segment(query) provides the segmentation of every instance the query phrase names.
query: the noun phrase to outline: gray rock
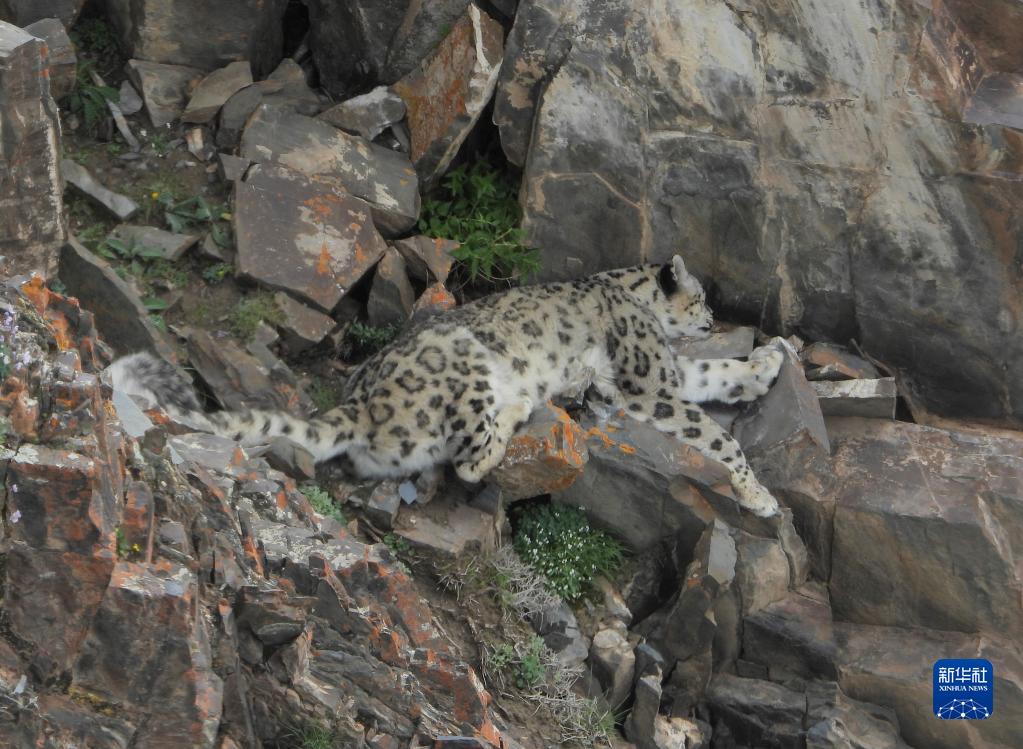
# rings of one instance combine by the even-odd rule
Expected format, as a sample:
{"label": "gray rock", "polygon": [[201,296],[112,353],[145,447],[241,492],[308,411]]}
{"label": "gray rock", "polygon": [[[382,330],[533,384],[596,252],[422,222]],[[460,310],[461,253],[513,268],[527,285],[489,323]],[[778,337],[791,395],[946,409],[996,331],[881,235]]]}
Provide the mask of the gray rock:
{"label": "gray rock", "polygon": [[544,610],[531,621],[534,628],[550,650],[556,654],[560,662],[567,668],[575,667],[583,663],[588,657],[590,642],[580,631],[578,621],[570,607],[562,601],[557,606]]}
{"label": "gray rock", "polygon": [[488,479],[501,489],[506,502],[511,502],[544,494],[556,494],[565,490],[585,474],[584,469],[588,459],[588,451],[584,441],[583,431],[564,410],[546,403],[532,412],[528,422],[520,427],[510,441],[501,463],[489,474]]}
{"label": "gray rock", "polygon": [[400,253],[393,248],[387,248],[376,268],[367,304],[367,311],[370,324],[379,327],[394,325],[403,326],[411,315],[415,298],[413,289],[407,275],[404,261]]}
{"label": "gray rock", "polygon": [[683,661],[708,654],[718,628],[714,612],[716,602],[727,592],[735,577],[737,557],[736,546],[725,524],[715,519],[702,535],[694,551],[694,558],[688,567],[676,598],[660,611],[642,621],[636,630],[647,638],[670,662]]}
{"label": "gray rock", "polygon": [[696,359],[741,358],[745,358],[753,351],[756,332],[754,328],[739,326],[714,331],[704,338],[680,338],[670,342],[672,350],[678,355]]}
{"label": "gray rock", "polygon": [[623,705],[632,692],[636,658],[631,645],[619,630],[612,628],[606,628],[596,633],[593,638],[589,653],[589,661],[592,672],[600,684],[609,705],[615,707]]}
{"label": "gray rock", "polygon": [[438,283],[428,286],[414,304],[412,310],[411,322],[414,323],[426,318],[449,311],[457,306],[457,301],[452,293],[445,288],[443,284]]}
{"label": "gray rock", "polygon": [[60,248],[66,236],[63,211],[57,111],[50,94],[45,69],[44,43],[19,28],[0,21],[0,128],[6,134],[0,140],[0,172],[6,176],[0,181],[0,231],[6,272],[23,275],[37,270],[45,277],[52,275]]}
{"label": "gray rock", "polygon": [[144,103],[141,96],[132,84],[130,80],[125,79],[122,83],[119,89],[118,107],[120,108],[123,114],[128,116],[136,114],[142,110]]}
{"label": "gray rock", "polygon": [[297,443],[285,437],[276,437],[271,440],[267,451],[260,455],[272,468],[276,469],[300,482],[312,481],[316,477],[315,459],[309,451]]}
{"label": "gray rock", "polygon": [[625,736],[636,745],[637,749],[657,749],[657,745],[654,740],[655,727],[661,700],[661,687],[659,675],[649,675],[641,678],[636,682],[633,706],[625,722],[624,727]]}
{"label": "gray rock", "polygon": [[756,402],[750,410],[736,421],[733,434],[747,454],[768,449],[778,444],[811,443],[826,453],[830,451],[828,436],[816,392],[807,381],[797,355],[786,346],[782,349],[785,357],[777,379],[770,391]]}
{"label": "gray rock", "polygon": [[336,326],[335,321],[330,317],[296,300],[281,291],[273,295],[278,308],[282,312],[283,321],[278,325],[289,351],[297,353],[307,349],[321,342]]}
{"label": "gray rock", "polygon": [[830,585],[836,617],[863,623],[997,633],[1023,632],[1023,576],[1017,564],[1023,537],[1023,439],[951,432],[904,423],[859,419],[829,419],[836,438],[836,456],[830,467],[836,492]]}
{"label": "gray rock", "polygon": [[818,397],[822,413],[826,416],[855,416],[886,419],[894,419],[898,393],[894,377],[880,379],[862,379],[835,381],[816,381],[811,384]]}
{"label": "gray rock", "polygon": [[49,60],[50,95],[57,101],[70,93],[76,85],[77,59],[74,46],[62,21],[54,17],[45,17],[40,20],[24,26],[24,31],[46,42]]}
{"label": "gray rock", "polygon": [[892,710],[850,699],[841,690],[836,683],[814,682],[807,687],[806,749],[909,749],[909,745],[904,742],[899,735],[898,719]]}
{"label": "gray rock", "polygon": [[105,4],[108,17],[119,37],[122,49],[131,57],[156,63],[193,66],[206,71],[216,70],[231,62],[242,60],[250,61],[256,77],[266,76],[280,62],[283,45],[283,25],[281,21],[287,4],[287,0],[225,0],[216,4],[195,1],[168,3],[158,0],[108,0]]}
{"label": "gray rock", "polygon": [[113,191],[100,184],[86,168],[69,159],[62,159],[61,170],[67,183],[80,191],[108,210],[113,216],[122,221],[128,220],[138,212],[139,206],[131,199]]}
{"label": "gray rock", "polygon": [[236,411],[258,408],[287,411],[299,416],[306,416],[309,410],[309,400],[297,385],[293,374],[275,359],[271,361],[261,361],[252,354],[243,350],[230,339],[220,337],[216,338],[204,331],[192,331],[188,337],[189,358],[196,371],[224,407]]}
{"label": "gray rock", "polygon": [[391,530],[394,526],[402,501],[396,481],[383,481],[374,488],[367,501],[364,510],[368,518],[378,529]]}
{"label": "gray rock", "polygon": [[611,530],[633,548],[641,550],[653,547],[657,541],[667,536],[679,536],[681,545],[691,549],[718,511],[731,507],[735,515],[734,500],[729,499],[728,473],[723,465],[708,460],[691,448],[651,427],[624,416],[614,416],[606,423],[587,413],[579,421],[588,455],[586,469],[571,485],[553,495],[557,501],[586,508],[588,516],[596,523]]}
{"label": "gray rock", "polygon": [[403,100],[384,86],[380,86],[367,93],[344,101],[319,114],[317,118],[345,131],[372,140],[393,124],[402,120],[405,116],[406,108]]}
{"label": "gray rock", "polygon": [[401,506],[393,533],[404,538],[414,547],[447,563],[466,553],[483,553],[496,548],[497,539],[494,516],[466,504],[447,493],[436,498],[427,505]]}
{"label": "gray rock", "polygon": [[738,593],[742,608],[742,614],[747,615],[785,597],[788,592],[790,583],[790,572],[789,561],[779,541],[772,539],[759,538],[743,532],[738,532],[736,540],[736,547],[738,558],[735,569],[735,581],[734,586]]}
{"label": "gray rock", "polygon": [[221,175],[226,181],[233,182],[242,179],[251,163],[248,159],[224,153],[218,154],[220,171]]}
{"label": "gray rock", "polygon": [[454,24],[449,33],[422,66],[393,85],[393,90],[404,100],[408,110],[407,121],[411,134],[411,156],[421,180],[428,184],[443,175],[493,95],[503,56],[503,33],[499,24],[473,4],[469,4],[465,14]]}
{"label": "gray rock", "polygon": [[320,96],[309,86],[305,70],[292,58],[285,58],[265,80],[256,84],[263,94],[265,103],[270,107],[279,108],[293,113],[312,117],[320,113],[322,106]]}
{"label": "gray rock", "polygon": [[[794,594],[746,618],[744,629],[744,653],[753,660],[767,665],[772,679],[825,679],[837,682],[843,693],[856,700],[883,706],[895,712],[902,737],[911,747],[1007,749],[1015,745],[1019,717],[1023,712],[1023,663],[1015,647],[991,637],[917,628],[885,627],[833,621],[825,598]],[[985,721],[935,722],[931,703],[931,683],[935,652],[953,652],[1004,664],[995,676],[995,690],[1005,696],[992,717]],[[834,729],[827,710],[822,713],[820,733],[826,735]],[[870,715],[878,712],[871,706]]]}
{"label": "gray rock", "polygon": [[120,225],[113,230],[111,235],[137,247],[143,247],[160,250],[163,258],[173,262],[180,260],[188,250],[198,242],[198,236],[183,234],[177,234],[150,226]]}
{"label": "gray rock", "polygon": [[0,21],[6,21],[20,27],[24,27],[44,19],[56,18],[66,27],[71,28],[85,4],[86,0],[0,0]]}
{"label": "gray rock", "polygon": [[372,223],[368,205],[353,196],[338,183],[328,177],[312,177],[278,166],[257,164],[250,168],[245,180],[235,183],[234,224],[237,248],[237,271],[241,276],[273,288],[281,289],[325,312],[332,310],[342,298],[373,266],[387,249]]}
{"label": "gray rock", "polygon": [[211,122],[217,115],[221,108],[233,95],[253,83],[251,67],[246,60],[232,63],[208,75],[198,83],[181,117],[181,121],[187,123],[203,124]]}
{"label": "gray rock", "polygon": [[407,158],[402,155],[347,134],[321,121],[268,106],[264,104],[250,118],[243,134],[240,154],[256,163],[276,163],[309,176],[322,176],[336,179],[349,193],[368,202],[372,210],[374,220],[381,231],[391,234],[404,232],[414,225],[419,215],[420,203],[417,178]]}
{"label": "gray rock", "polygon": [[203,77],[202,71],[196,68],[179,65],[162,64],[140,59],[132,59],[127,62],[127,74],[135,88],[139,91],[152,125],[159,128],[171,123],[180,117],[185,108],[194,87]]}
{"label": "gray rock", "polygon": [[717,720],[725,723],[740,745],[779,747],[781,749],[798,749],[803,746],[803,720],[806,713],[806,696],[780,685],[718,673],[712,680],[707,693],[708,703]]}
{"label": "gray rock", "polygon": [[382,78],[386,81],[393,82],[420,67],[456,30],[456,26],[470,4],[468,0],[440,0],[430,3],[408,2],[406,11],[390,42]]}
{"label": "gray rock", "polygon": [[833,344],[819,342],[809,345],[800,351],[800,357],[807,369],[807,378],[811,380],[836,379],[878,379],[880,375],[876,367],[865,359]]}
{"label": "gray rock", "polygon": [[105,339],[118,342],[118,353],[125,354],[143,350],[153,351],[168,361],[176,361],[176,357],[162,332],[154,326],[138,294],[119,277],[106,261],[90,252],[72,238],[66,243],[61,252],[59,275],[70,294],[78,298],[95,316],[97,328]]}
{"label": "gray rock", "polygon": [[445,283],[455,260],[450,253],[460,245],[456,242],[419,235],[393,241],[392,245],[400,252],[406,263],[410,277],[424,284]]}
{"label": "gray rock", "polygon": [[[1017,427],[1023,420],[1023,380],[1010,374],[1023,369],[1022,317],[1012,299],[1017,276],[1010,262],[1023,230],[1003,223],[1023,194],[1001,138],[1018,118],[1018,97],[1004,76],[1019,75],[1018,48],[1004,30],[1019,24],[1013,2],[981,6],[958,2],[930,12],[893,13],[869,3],[846,3],[837,14],[800,1],[801,31],[793,32],[788,18],[758,3],[673,9],[589,0],[535,0],[517,12],[495,104],[495,118],[509,160],[524,167],[523,200],[527,241],[545,249],[545,278],[565,278],[641,261],[661,261],[682,246],[688,263],[700,279],[713,278],[718,307],[812,339],[843,341],[855,338],[869,354],[908,379],[925,408],[950,415],[996,419]],[[886,84],[894,75],[917,81],[918,96],[892,98]],[[915,43],[925,36],[933,41],[921,56]]]}
{"label": "gray rock", "polygon": [[254,111],[263,103],[264,95],[258,85],[251,85],[241,89],[231,96],[221,108],[218,119],[218,127],[216,137],[216,144],[222,149],[232,149],[238,146],[246,123]]}

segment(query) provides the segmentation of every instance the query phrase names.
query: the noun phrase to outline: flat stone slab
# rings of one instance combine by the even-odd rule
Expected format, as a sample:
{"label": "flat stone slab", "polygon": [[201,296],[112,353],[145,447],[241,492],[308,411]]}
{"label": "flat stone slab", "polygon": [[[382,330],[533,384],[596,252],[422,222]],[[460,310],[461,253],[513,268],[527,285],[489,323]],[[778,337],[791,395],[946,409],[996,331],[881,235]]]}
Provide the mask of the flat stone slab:
{"label": "flat stone slab", "polygon": [[310,176],[276,165],[258,164],[251,167],[245,180],[235,183],[234,227],[238,252],[236,266],[241,276],[273,288],[284,290],[325,312],[330,312],[342,298],[378,261],[387,248],[373,224],[369,206],[346,191],[337,181],[325,176]]}
{"label": "flat stone slab", "polygon": [[253,83],[251,67],[247,61],[238,61],[211,73],[200,81],[196,87],[181,117],[182,122],[200,124],[211,122],[228,99],[239,90]]}
{"label": "flat stone slab", "polygon": [[279,292],[274,295],[274,299],[283,316],[283,320],[279,326],[289,350],[293,352],[299,352],[319,343],[336,327],[336,323],[331,317],[300,302],[284,292]]}
{"label": "flat stone slab", "polygon": [[87,169],[70,159],[63,159],[61,163],[61,169],[66,182],[104,207],[118,219],[122,221],[130,220],[139,210],[139,205],[129,198],[113,191],[100,184]]}
{"label": "flat stone slab", "polygon": [[709,336],[703,338],[687,337],[674,340],[669,343],[675,354],[694,359],[741,358],[747,357],[752,351],[754,347],[756,330],[751,327],[742,326],[713,331]]}
{"label": "flat stone slab", "polygon": [[198,236],[169,232],[152,226],[122,225],[115,228],[110,235],[126,242],[133,242],[136,247],[144,247],[160,250],[164,258],[173,262],[181,259],[188,250],[198,242]]}
{"label": "flat stone slab", "polygon": [[389,234],[402,233],[412,228],[419,216],[420,204],[418,179],[412,165],[405,156],[344,132],[320,120],[294,113],[281,108],[262,105],[252,115],[242,135],[240,155],[256,163],[275,163],[309,176],[331,176],[351,194],[366,201],[372,208],[374,220],[382,231]]}
{"label": "flat stone slab", "polygon": [[402,120],[406,112],[406,108],[404,100],[385,86],[380,86],[367,93],[344,101],[317,115],[319,119],[347,132],[372,140],[382,133],[389,126]]}
{"label": "flat stone slab", "polygon": [[199,69],[185,66],[163,64],[141,60],[128,60],[127,71],[129,78],[140,93],[151,122],[154,127],[161,127],[178,119],[184,110],[194,87],[203,77],[203,72]]}
{"label": "flat stone slab", "polygon": [[441,496],[424,506],[416,505],[412,508],[403,506],[399,509],[393,532],[415,546],[444,558],[454,558],[465,552],[480,553],[495,549],[497,539],[493,516],[463,503]]}
{"label": "flat stone slab", "polygon": [[880,374],[875,366],[865,359],[839,346],[830,343],[818,342],[805,347],[800,353],[800,357],[807,369],[807,378],[811,380],[874,379],[880,378]]}
{"label": "flat stone slab", "polygon": [[834,381],[815,381],[811,384],[817,395],[822,412],[825,416],[856,416],[872,418],[894,419],[898,393],[894,377],[878,379],[858,379]]}

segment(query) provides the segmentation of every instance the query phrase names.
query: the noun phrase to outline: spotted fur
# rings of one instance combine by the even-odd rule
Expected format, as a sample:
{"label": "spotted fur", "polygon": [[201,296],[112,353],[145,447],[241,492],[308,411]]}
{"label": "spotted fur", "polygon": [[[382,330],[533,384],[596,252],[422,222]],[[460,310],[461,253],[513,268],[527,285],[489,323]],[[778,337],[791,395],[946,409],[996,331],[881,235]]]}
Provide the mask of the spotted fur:
{"label": "spotted fur", "polygon": [[[349,380],[343,405],[307,422],[279,412],[219,413],[205,415],[217,430],[247,444],[264,443],[269,436],[284,434],[308,448],[319,462],[344,454],[362,476],[384,478],[405,477],[451,461],[461,479],[476,483],[502,460],[510,437],[539,402],[593,385],[600,397],[728,465],[738,502],[756,514],[768,516],[778,511],[774,498],[757,482],[735,440],[703,412],[697,401],[747,401],[765,393],[777,374],[782,354],[774,347],[759,348],[746,363],[732,360],[696,361],[672,355],[667,340],[681,335],[705,335],[713,321],[701,287],[677,255],[670,263],[609,271],[576,281],[519,287],[422,321],[363,364]],[[193,405],[163,398],[158,383],[147,382],[136,369],[132,377],[178,409],[189,410]],[[132,367],[121,365],[121,376]]]}

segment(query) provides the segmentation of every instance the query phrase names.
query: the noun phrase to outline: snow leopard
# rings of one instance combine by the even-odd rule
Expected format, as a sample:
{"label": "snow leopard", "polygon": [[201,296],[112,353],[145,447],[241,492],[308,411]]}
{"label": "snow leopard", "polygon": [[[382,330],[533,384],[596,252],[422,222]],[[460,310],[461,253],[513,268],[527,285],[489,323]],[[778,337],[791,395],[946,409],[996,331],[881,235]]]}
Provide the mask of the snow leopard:
{"label": "snow leopard", "polygon": [[739,505],[764,518],[778,513],[777,501],[756,479],[735,439],[697,404],[709,401],[732,403],[752,400],[768,392],[783,361],[780,338],[754,350],[747,360],[696,360],[674,355],[668,341],[683,336],[706,337],[713,321],[702,286],[676,254],[669,262],[604,271],[582,279],[515,287],[415,323],[352,373],[340,406],[308,420],[273,411],[199,413],[195,396],[173,385],[150,354],[137,354],[115,361],[108,370],[113,386],[152,398],[170,413],[209,423],[211,429],[247,445],[261,444],[276,436],[286,436],[307,448],[319,463],[343,455],[363,478],[408,478],[451,462],[459,479],[476,484],[501,462],[510,439],[539,403],[588,388],[591,395],[726,465]]}

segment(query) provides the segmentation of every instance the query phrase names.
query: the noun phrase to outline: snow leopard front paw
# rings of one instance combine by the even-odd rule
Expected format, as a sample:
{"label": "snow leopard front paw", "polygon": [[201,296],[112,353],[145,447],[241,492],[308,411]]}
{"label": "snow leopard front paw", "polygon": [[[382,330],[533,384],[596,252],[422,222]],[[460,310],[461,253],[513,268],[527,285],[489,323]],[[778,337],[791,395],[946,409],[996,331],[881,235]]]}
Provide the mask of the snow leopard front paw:
{"label": "snow leopard front paw", "polygon": [[784,360],[784,351],[782,347],[789,345],[780,338],[774,338],[769,343],[754,350],[749,356],[750,374],[750,381],[746,389],[748,393],[754,397],[759,397],[767,393],[778,375]]}

